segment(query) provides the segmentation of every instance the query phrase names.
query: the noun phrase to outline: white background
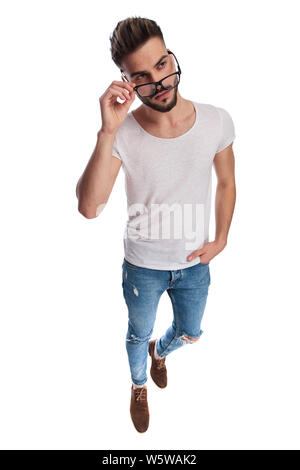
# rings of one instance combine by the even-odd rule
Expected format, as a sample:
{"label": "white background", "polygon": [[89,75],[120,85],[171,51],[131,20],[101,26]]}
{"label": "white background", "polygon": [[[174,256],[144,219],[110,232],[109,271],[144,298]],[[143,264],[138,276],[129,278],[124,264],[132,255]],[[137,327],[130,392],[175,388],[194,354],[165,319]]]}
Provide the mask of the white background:
{"label": "white background", "polygon": [[[169,3],[158,1],[145,2],[55,1],[27,1],[1,1],[0,21],[1,59],[1,282],[1,334],[0,446],[6,449],[299,449],[299,338],[300,334],[299,283],[299,90],[297,1],[194,1]],[[169,384],[163,391],[152,382],[148,361],[148,399],[151,425],[145,434],[138,433],[132,424],[129,412],[131,382],[125,344],[127,313],[121,285],[124,225],[127,217],[123,170],[119,174],[107,206],[98,218],[88,220],[78,212],[75,186],[94,148],[101,121],[99,98],[113,80],[121,80],[120,72],[111,59],[109,37],[118,21],[134,15],[154,19],[162,29],[167,46],[174,52],[182,69],[180,92],[184,98],[225,107],[234,119],[236,138],[233,147],[236,159],[237,200],[227,246],[210,264],[212,282],[202,325],[204,333],[198,342],[175,351],[167,360]],[[171,304],[166,292],[160,300],[153,337],[161,336],[172,321]],[[214,206],[212,202],[210,240],[214,235]],[[137,96],[131,110],[141,105]]]}

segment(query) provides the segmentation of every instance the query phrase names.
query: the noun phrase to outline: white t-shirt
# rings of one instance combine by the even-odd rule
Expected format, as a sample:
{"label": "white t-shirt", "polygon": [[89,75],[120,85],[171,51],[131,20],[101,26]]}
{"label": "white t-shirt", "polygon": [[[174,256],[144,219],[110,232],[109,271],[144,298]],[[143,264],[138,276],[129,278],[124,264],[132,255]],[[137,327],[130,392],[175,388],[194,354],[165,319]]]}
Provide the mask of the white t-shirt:
{"label": "white t-shirt", "polygon": [[202,259],[198,257],[189,262],[186,257],[209,240],[209,227],[211,204],[211,190],[212,168],[214,156],[232,143],[235,138],[235,128],[231,117],[225,109],[209,104],[193,102],[196,112],[196,119],[193,126],[183,135],[173,138],[160,138],[147,133],[130,111],[116,133],[112,155],[122,160],[122,167],[125,173],[125,183],[128,217],[123,235],[124,253],[125,259],[135,265],[147,268],[163,270],[174,270],[186,268],[198,264]]}

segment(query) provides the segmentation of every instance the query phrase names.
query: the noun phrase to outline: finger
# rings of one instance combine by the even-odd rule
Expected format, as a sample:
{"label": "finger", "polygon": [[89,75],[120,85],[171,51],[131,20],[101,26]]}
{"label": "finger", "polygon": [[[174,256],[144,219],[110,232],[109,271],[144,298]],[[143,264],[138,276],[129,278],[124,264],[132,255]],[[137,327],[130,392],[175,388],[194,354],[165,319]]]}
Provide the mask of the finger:
{"label": "finger", "polygon": [[127,92],[123,91],[120,87],[111,86],[108,91],[113,96],[118,97],[123,100],[127,100],[127,95],[125,93]]}
{"label": "finger", "polygon": [[125,97],[126,100],[131,100],[134,95],[135,94],[133,89],[131,90],[130,91],[124,88],[119,87],[116,85],[114,85],[114,88],[119,90],[121,94]]}
{"label": "finger", "polygon": [[129,92],[132,91],[133,91],[133,89],[136,84],[133,82],[132,82],[115,81],[111,83],[115,86],[119,86],[119,87],[127,89]]}

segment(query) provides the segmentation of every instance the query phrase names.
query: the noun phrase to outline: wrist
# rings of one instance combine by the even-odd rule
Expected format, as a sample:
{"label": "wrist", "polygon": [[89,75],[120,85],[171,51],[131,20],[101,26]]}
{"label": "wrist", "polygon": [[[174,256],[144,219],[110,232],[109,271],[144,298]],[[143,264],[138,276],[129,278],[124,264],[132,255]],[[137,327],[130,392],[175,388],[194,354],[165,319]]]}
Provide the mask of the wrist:
{"label": "wrist", "polygon": [[116,134],[116,132],[111,132],[107,131],[102,128],[98,131],[98,134],[97,132],[98,137],[103,136],[110,138],[115,138]]}
{"label": "wrist", "polygon": [[223,237],[217,237],[216,239],[215,237],[215,242],[219,247],[223,248],[225,247],[227,243],[227,239]]}

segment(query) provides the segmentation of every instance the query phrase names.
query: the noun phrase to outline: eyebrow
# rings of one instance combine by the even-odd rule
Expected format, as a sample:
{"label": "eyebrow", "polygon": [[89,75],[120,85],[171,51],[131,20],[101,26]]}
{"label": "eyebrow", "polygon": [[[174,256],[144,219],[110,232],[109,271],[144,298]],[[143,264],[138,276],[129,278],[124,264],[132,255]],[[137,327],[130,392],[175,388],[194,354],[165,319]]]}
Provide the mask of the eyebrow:
{"label": "eyebrow", "polygon": [[[147,74],[148,72],[144,70],[145,71],[138,71],[131,74],[131,78],[135,76],[143,73]],[[163,55],[154,66],[155,68],[163,59],[168,57],[168,54],[164,55]]]}

